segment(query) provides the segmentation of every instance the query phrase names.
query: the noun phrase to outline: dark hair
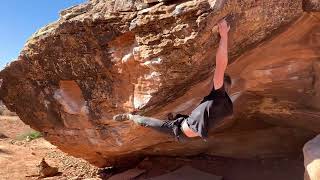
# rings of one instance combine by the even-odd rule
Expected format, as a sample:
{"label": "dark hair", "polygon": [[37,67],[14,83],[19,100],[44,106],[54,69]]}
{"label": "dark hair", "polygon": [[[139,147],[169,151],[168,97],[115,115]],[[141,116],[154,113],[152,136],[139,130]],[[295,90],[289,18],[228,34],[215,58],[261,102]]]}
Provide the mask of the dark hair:
{"label": "dark hair", "polygon": [[224,83],[230,85],[230,87],[232,83],[231,78],[228,74],[224,74]]}

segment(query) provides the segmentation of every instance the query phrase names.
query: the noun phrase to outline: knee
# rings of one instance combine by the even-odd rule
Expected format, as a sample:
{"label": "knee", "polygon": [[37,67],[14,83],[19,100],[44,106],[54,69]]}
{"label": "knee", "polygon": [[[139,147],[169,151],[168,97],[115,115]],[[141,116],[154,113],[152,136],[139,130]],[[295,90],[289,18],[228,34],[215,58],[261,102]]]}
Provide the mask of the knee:
{"label": "knee", "polygon": [[132,121],[137,124],[140,125],[145,125],[145,123],[143,119],[143,116],[137,115],[132,115]]}

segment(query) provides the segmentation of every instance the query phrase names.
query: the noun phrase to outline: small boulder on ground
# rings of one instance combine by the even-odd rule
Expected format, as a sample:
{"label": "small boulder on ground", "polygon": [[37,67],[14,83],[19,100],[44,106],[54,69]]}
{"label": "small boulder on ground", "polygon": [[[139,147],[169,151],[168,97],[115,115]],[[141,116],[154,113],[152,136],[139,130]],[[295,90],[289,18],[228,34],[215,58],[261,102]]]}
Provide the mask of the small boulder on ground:
{"label": "small boulder on ground", "polygon": [[52,167],[49,165],[48,164],[45,160],[44,158],[43,158],[39,165],[39,175],[41,178],[50,177],[54,176],[59,174],[58,168],[56,167]]}

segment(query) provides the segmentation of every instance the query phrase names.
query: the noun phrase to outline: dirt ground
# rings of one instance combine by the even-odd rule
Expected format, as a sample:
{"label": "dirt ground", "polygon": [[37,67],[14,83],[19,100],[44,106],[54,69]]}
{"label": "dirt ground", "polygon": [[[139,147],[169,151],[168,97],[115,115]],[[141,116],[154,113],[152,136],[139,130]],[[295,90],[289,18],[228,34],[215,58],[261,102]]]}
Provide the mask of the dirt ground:
{"label": "dirt ground", "polygon": [[[68,155],[62,152],[41,137],[32,141],[20,140],[17,138],[23,134],[30,132],[32,129],[25,125],[16,117],[4,116],[0,116],[0,180],[23,180],[36,179],[39,177],[27,177],[38,174],[38,165],[44,157],[50,166],[58,167],[61,175],[45,179],[63,180],[93,179],[101,179],[98,175],[101,170],[91,165],[85,161]],[[144,173],[135,179],[146,179],[167,173],[185,165],[189,165],[200,170],[217,175],[223,176],[225,180],[303,180],[304,169],[303,164],[303,157],[301,154],[291,157],[278,158],[242,160],[202,155],[193,157],[147,157],[137,165],[138,168],[148,170]]]}
{"label": "dirt ground", "polygon": [[18,140],[18,137],[33,130],[24,124],[16,117],[8,117],[0,116],[0,180],[27,180],[36,179],[39,177],[26,177],[29,176],[38,175],[38,168],[37,166],[41,161],[43,157],[50,166],[57,167],[62,174],[59,176],[44,179],[75,179],[96,178],[98,169],[85,161],[68,155],[62,152],[43,138],[39,138],[31,141],[22,140]]}

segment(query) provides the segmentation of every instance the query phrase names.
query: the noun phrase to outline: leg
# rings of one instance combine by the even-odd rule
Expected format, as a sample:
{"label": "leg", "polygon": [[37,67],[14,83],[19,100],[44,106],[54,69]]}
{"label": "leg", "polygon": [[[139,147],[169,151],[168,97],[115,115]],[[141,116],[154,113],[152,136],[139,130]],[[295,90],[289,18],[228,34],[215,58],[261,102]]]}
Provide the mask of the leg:
{"label": "leg", "polygon": [[113,117],[113,120],[118,121],[132,120],[133,121],[137,124],[141,125],[142,126],[161,127],[164,123],[165,121],[160,120],[155,118],[147,117],[138,115],[134,115],[127,113],[123,114],[119,114]]}
{"label": "leg", "polygon": [[171,135],[178,136],[179,134],[179,125],[178,123],[174,124],[173,122],[175,121],[164,121],[154,118],[137,115],[133,115],[131,118],[131,120],[140,125],[143,126],[152,128],[160,132]]}
{"label": "leg", "polygon": [[148,117],[137,115],[132,115],[130,118],[130,120],[134,121],[135,123],[140,125],[142,126],[149,127],[147,126],[154,127],[162,127],[164,124],[166,122],[155,118]]}
{"label": "leg", "polygon": [[137,124],[139,124],[139,125],[152,128],[162,133],[167,134],[172,136],[172,135],[178,139],[181,134],[183,134],[181,130],[181,125],[184,119],[182,117],[175,120],[170,121],[166,120],[165,121],[154,118],[137,115],[127,114],[120,114],[113,117],[113,119],[117,121],[130,120],[131,120]]}
{"label": "leg", "polygon": [[181,142],[186,142],[189,140],[188,136],[186,136],[182,130],[182,123],[183,123],[185,119],[182,117],[179,118],[174,120],[168,121],[164,121],[154,118],[141,116],[139,115],[133,115],[131,119],[132,120],[137,124],[147,127],[150,127],[158,131],[163,133],[168,134],[175,137],[176,139],[177,140]]}

